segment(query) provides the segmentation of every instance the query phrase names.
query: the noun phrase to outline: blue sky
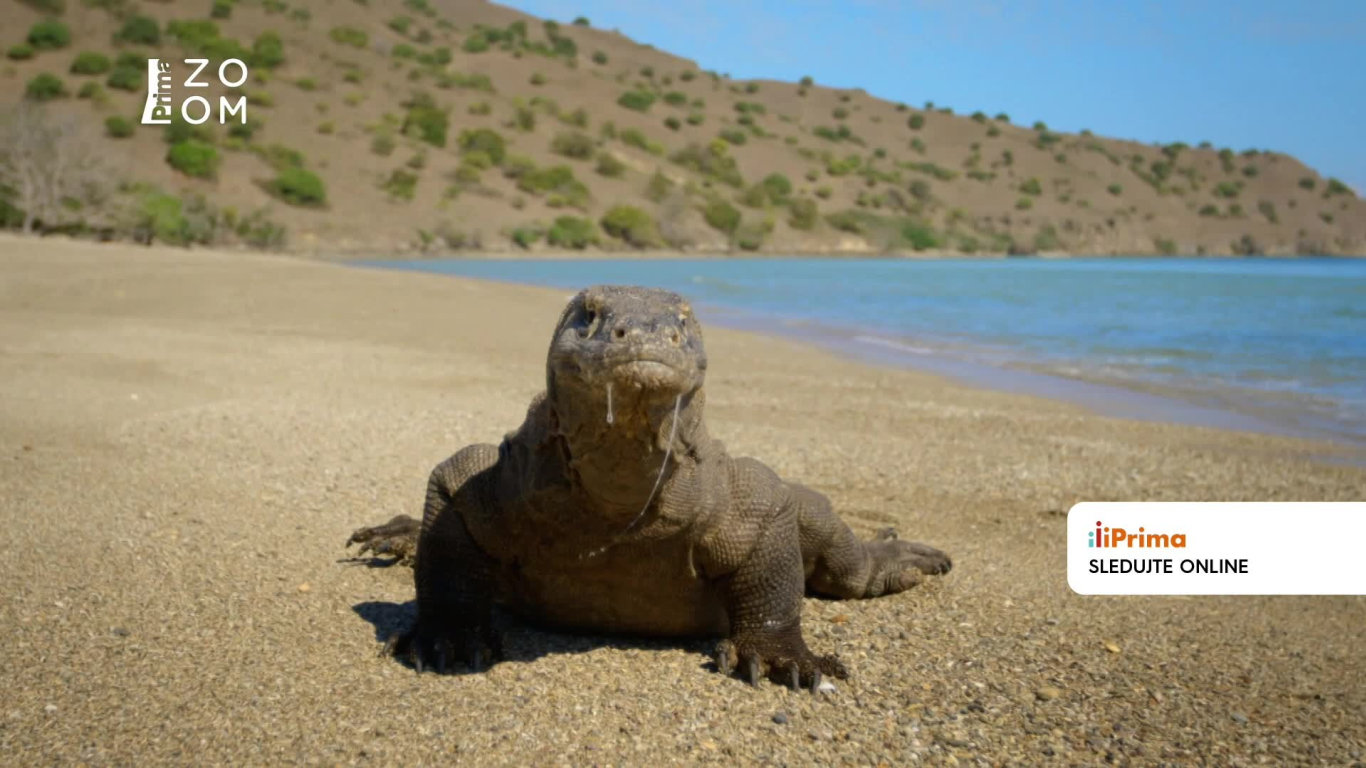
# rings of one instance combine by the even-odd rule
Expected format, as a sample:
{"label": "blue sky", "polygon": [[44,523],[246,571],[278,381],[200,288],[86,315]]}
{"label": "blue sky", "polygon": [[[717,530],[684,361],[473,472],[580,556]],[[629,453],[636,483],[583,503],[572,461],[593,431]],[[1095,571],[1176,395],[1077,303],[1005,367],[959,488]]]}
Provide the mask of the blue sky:
{"label": "blue sky", "polygon": [[507,4],[534,15],[566,21],[583,14],[598,28],[612,29],[736,78],[798,79],[807,74],[826,86],[861,87],[878,97],[919,105],[928,100],[962,113],[1005,111],[1021,125],[1043,120],[1056,131],[1090,129],[1098,134],[1144,141],[1210,141],[1219,147],[1270,149],[1291,153],[1325,175],[1338,177],[1366,193],[1366,0],[1240,0],[1016,0],[682,0],[650,3],[633,0],[511,0]]}

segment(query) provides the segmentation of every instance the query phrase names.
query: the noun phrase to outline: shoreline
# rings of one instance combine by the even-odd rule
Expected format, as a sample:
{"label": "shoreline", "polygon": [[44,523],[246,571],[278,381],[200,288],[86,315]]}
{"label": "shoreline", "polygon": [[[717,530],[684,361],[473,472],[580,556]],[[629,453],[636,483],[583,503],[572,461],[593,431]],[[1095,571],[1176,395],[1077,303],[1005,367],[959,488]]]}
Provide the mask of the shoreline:
{"label": "shoreline", "polygon": [[[1168,385],[1137,379],[1117,380],[1080,372],[1069,376],[1028,361],[996,364],[979,360],[881,330],[841,326],[807,318],[795,320],[772,316],[742,307],[698,301],[697,306],[714,311],[707,325],[783,338],[823,349],[855,362],[917,371],[947,378],[964,386],[1038,397],[1080,406],[1104,416],[1322,441],[1348,449],[1366,449],[1366,435],[1351,431],[1349,425],[1329,421],[1294,397],[1223,386],[1204,388]],[[414,272],[435,276],[535,288],[569,289],[542,283],[428,270],[394,261],[353,262],[355,267]],[[690,258],[675,254],[668,258],[686,260]],[[1358,462],[1366,463],[1366,453]]]}
{"label": "shoreline", "polygon": [[1259,259],[1285,261],[1316,259],[1337,260],[1366,260],[1366,254],[1265,254],[1251,255],[1231,254],[1087,253],[1049,252],[1032,254],[972,253],[933,251],[894,253],[851,251],[784,252],[648,250],[643,251],[587,250],[554,251],[550,250],[458,251],[440,252],[404,250],[342,252],[334,250],[310,249],[281,252],[292,256],[331,263],[399,261],[475,260],[553,261],[698,259],[703,260],[777,260],[786,259],[809,260],[828,259],[835,260],[942,261],[950,260],[985,261],[1014,259],[1033,260],[1109,259],[1162,260],[1184,259],[1219,260]]}

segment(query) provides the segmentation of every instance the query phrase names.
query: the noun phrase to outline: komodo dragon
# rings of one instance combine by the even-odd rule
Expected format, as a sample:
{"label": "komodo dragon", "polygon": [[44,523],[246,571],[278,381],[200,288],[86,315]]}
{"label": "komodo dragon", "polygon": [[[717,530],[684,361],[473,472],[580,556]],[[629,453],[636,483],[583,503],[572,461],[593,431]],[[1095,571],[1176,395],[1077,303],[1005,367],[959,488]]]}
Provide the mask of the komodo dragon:
{"label": "komodo dragon", "polygon": [[385,651],[410,660],[419,672],[460,660],[476,671],[500,656],[500,640],[490,621],[495,604],[527,619],[564,628],[649,635],[722,637],[714,657],[720,671],[817,690],[824,675],[846,678],[846,666],[833,655],[815,656],[803,640],[799,621],[804,590],[835,598],[869,598],[901,592],[918,583],[922,573],[943,574],[952,566],[947,554],[926,545],[898,540],[890,530],[869,541],[859,541],[819,492],[781,479],[757,459],[731,457],[705,428],[703,381],[707,365],[700,328],[688,303],[675,293],[639,287],[598,286],[582,291],[570,301],[555,328],[548,355],[545,392],[533,399],[523,425],[497,445],[471,444],[436,467],[429,478],[422,522],[400,515],[386,524],[358,530],[348,540],[367,552],[414,560],[418,615],[414,627],[390,639]]}

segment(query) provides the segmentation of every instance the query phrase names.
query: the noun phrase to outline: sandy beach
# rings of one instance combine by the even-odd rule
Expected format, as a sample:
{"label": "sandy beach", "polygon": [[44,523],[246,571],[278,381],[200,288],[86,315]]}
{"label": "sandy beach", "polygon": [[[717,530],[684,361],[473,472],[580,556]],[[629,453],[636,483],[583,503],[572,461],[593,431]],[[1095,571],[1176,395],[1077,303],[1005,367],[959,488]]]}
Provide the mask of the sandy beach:
{"label": "sandy beach", "polygon": [[521,422],[528,400],[542,387],[545,350],[564,292],[248,254],[0,238],[0,489],[5,534],[1,543],[0,764],[514,764],[518,765],[773,764],[1059,764],[1362,765],[1366,757],[1366,597],[1097,598],[1072,594],[1063,567],[1065,510],[1080,500],[1363,500],[1366,490],[1360,450],[1278,437],[1106,418],[1065,403],[972,388],[921,373],[862,365],[793,341],[707,328],[709,429],[736,455],[752,455],[826,493],[861,534],[887,525],[953,554],[954,572],[899,596],[863,602],[806,601],[806,635],[817,652],[840,652],[854,676],[819,698],[766,684],[757,690],[709,671],[712,643],[566,635],[513,626],[506,661],[481,675],[426,676],[376,654],[380,640],[412,616],[411,571],[348,561],[341,544],[355,527],[418,511],[430,467],[469,442],[494,442]]}

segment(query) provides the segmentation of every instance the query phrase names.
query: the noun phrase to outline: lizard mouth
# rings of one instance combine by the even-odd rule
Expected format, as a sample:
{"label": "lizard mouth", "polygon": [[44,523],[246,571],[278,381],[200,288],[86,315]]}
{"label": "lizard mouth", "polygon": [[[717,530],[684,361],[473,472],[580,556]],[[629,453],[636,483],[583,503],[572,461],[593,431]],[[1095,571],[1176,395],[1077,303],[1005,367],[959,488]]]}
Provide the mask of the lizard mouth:
{"label": "lizard mouth", "polygon": [[612,370],[613,378],[641,389],[675,389],[681,382],[680,371],[674,366],[658,360],[632,360],[615,365]]}

